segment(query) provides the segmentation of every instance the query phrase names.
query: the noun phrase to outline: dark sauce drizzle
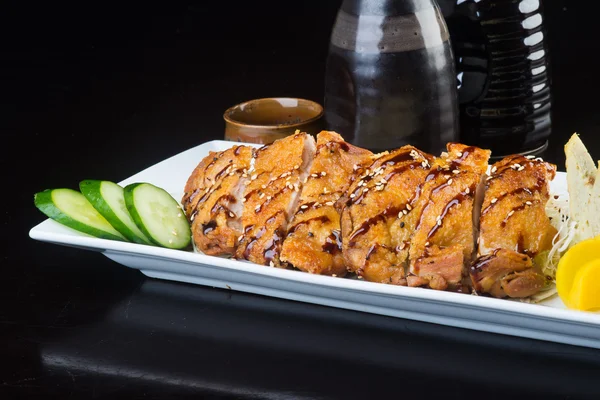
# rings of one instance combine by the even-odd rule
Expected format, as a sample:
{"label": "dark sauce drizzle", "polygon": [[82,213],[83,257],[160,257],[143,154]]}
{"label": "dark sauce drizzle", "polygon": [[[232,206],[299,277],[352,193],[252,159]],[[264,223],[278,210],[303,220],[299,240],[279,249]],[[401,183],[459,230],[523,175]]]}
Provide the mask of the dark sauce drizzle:
{"label": "dark sauce drizzle", "polygon": [[446,204],[440,216],[440,220],[442,221],[442,225],[435,224],[428,234],[427,239],[430,239],[443,224],[443,220],[449,211],[452,207],[461,203],[466,199],[472,197],[475,189],[471,186],[469,193],[461,192],[457,194],[457,195]]}

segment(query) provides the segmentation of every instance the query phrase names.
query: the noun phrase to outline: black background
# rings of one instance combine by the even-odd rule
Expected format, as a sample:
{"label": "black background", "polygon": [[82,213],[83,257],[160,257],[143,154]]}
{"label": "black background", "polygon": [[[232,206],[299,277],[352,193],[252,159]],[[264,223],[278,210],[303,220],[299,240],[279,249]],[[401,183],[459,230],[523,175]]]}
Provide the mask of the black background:
{"label": "black background", "polygon": [[[33,206],[33,193],[50,187],[77,187],[78,182],[87,178],[119,181],[155,163],[205,141],[223,138],[222,112],[229,106],[253,98],[273,96],[303,97],[322,102],[324,69],[330,30],[340,1],[304,1],[116,3],[96,2],[3,2],[0,6],[0,102],[0,162],[2,167],[0,285],[0,398],[133,398],[410,398],[436,396],[447,398],[541,398],[552,399],[599,398],[600,351],[475,332],[168,282],[151,281],[97,253],[34,241],[28,237],[28,230],[46,218]],[[597,1],[544,1],[553,83],[553,135],[545,158],[564,170],[563,144],[573,132],[579,132],[596,160],[600,155],[597,71],[600,67]]]}

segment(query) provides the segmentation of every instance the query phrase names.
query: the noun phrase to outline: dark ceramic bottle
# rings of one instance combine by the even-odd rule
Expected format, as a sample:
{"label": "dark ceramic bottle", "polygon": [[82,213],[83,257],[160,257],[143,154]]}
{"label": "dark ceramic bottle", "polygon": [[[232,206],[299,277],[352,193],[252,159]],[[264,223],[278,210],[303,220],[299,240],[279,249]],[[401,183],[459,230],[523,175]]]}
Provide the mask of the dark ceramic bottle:
{"label": "dark ceramic bottle", "polygon": [[457,69],[461,134],[461,140],[466,143],[491,149],[493,158],[514,153],[532,154],[537,155],[542,153],[551,134],[551,99],[550,64],[547,46],[543,5],[540,0],[438,0],[450,32]]}
{"label": "dark ceramic bottle", "polygon": [[340,8],[332,31],[326,68],[324,105],[326,128],[341,133],[350,143],[375,151],[387,150],[410,144],[437,155],[444,150],[448,141],[459,141],[458,121],[457,86],[454,60],[446,23],[435,0],[344,0]]}

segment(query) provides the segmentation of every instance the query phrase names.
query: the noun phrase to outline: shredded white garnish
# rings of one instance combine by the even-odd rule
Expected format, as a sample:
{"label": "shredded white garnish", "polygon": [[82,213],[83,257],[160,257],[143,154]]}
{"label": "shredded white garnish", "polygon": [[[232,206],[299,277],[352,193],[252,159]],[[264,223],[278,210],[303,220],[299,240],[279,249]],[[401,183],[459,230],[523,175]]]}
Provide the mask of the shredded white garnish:
{"label": "shredded white garnish", "polygon": [[557,231],[553,239],[552,247],[548,252],[542,266],[545,274],[549,276],[554,280],[557,266],[560,258],[571,245],[576,231],[576,222],[569,219],[569,210],[568,195],[564,193],[562,194],[555,194],[551,196],[546,206],[546,213],[550,219],[551,223]]}

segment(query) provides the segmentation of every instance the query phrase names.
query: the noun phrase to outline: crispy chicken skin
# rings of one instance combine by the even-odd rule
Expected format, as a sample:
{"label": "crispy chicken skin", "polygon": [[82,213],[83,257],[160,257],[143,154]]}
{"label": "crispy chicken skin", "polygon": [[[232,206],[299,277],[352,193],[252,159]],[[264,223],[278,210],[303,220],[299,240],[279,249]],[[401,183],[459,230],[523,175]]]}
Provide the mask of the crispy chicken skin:
{"label": "crispy chicken skin", "polygon": [[208,255],[229,255],[233,254],[237,245],[237,238],[241,233],[242,195],[247,179],[243,175],[250,167],[253,154],[253,148],[248,146],[235,146],[224,151],[218,152],[210,152],[197,166],[193,171],[186,182],[182,203],[186,215],[191,223],[194,244],[197,249]]}
{"label": "crispy chicken skin", "polygon": [[235,255],[236,259],[243,259],[259,264],[281,267],[280,260],[281,248],[286,235],[289,222],[296,210],[303,183],[308,174],[315,154],[316,146],[314,137],[306,133],[298,133],[278,140],[269,145],[265,145],[256,151],[253,169],[250,173],[250,181],[244,190],[244,204],[242,216],[242,233]]}
{"label": "crispy chicken skin", "polygon": [[[517,154],[505,158],[492,165],[490,176],[486,179],[486,190],[480,217],[480,232],[478,246],[478,258],[471,269],[471,278],[475,290],[497,297],[528,297],[538,292],[543,286],[545,278],[536,267],[532,266],[531,259],[540,252],[551,248],[553,238],[557,232],[552,226],[544,208],[549,198],[549,183],[556,175],[556,166],[538,159],[532,159]],[[499,282],[493,286],[490,282],[494,279]]]}
{"label": "crispy chicken skin", "polygon": [[468,276],[467,269],[474,257],[477,222],[477,194],[488,165],[491,151],[456,143],[448,143],[446,153],[434,161],[420,188],[420,197],[413,208],[417,216],[414,233],[410,242],[410,273],[422,279],[409,278],[409,286],[428,286],[433,289],[444,290],[448,288],[457,289],[461,288],[464,278]]}
{"label": "crispy chicken skin", "polygon": [[408,145],[391,152],[375,155],[373,163],[360,173],[359,178],[350,185],[347,196],[343,197],[338,203],[342,202],[343,209],[341,218],[343,255],[347,268],[362,278],[369,281],[402,285],[406,285],[405,270],[408,253],[408,244],[416,222],[412,209],[419,196],[419,187],[426,177],[434,157]]}
{"label": "crispy chicken skin", "polygon": [[334,132],[322,131],[317,136],[317,151],[309,174],[302,190],[298,209],[288,229],[289,231],[282,247],[281,260],[303,271],[316,274],[343,276],[347,273],[343,259],[340,224],[340,214],[334,205],[346,191],[357,175],[357,171],[362,164],[371,161],[372,152],[347,144],[340,135]]}

